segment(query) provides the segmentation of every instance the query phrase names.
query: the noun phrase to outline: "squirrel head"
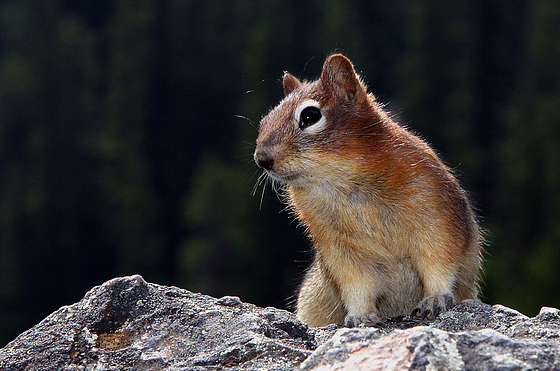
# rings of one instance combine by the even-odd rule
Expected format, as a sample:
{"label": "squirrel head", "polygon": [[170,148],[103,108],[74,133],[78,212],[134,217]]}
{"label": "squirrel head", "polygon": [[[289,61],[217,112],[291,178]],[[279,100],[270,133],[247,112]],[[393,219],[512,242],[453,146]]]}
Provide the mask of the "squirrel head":
{"label": "squirrel head", "polygon": [[371,134],[385,117],[375,100],[357,74],[351,61],[342,54],[336,54],[326,58],[320,78],[314,82],[301,81],[287,72],[283,76],[284,99],[263,118],[260,125],[254,158],[257,165],[267,171],[272,178],[293,186],[302,186],[313,180],[329,181],[333,177],[340,177],[342,172],[351,170],[369,150],[362,147],[371,145]]}

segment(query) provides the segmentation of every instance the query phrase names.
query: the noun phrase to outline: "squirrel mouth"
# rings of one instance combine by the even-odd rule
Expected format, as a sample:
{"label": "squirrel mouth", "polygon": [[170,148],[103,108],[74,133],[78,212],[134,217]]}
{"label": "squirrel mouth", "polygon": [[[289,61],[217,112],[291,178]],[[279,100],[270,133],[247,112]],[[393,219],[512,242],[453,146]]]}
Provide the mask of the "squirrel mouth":
{"label": "squirrel mouth", "polygon": [[268,175],[275,180],[277,180],[285,183],[289,183],[299,178],[301,174],[294,172],[290,172],[282,173],[271,171],[267,171]]}

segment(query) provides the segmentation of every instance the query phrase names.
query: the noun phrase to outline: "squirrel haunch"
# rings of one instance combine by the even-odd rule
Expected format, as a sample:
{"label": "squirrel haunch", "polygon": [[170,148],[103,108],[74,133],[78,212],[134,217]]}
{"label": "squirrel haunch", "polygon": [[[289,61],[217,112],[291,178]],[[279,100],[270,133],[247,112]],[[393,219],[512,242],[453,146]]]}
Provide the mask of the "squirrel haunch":
{"label": "squirrel haunch", "polygon": [[431,319],[454,305],[456,301],[477,297],[481,255],[479,228],[467,196],[451,172],[425,142],[394,122],[367,90],[349,59],[339,53],[326,59],[320,79],[312,82],[302,81],[286,72],[283,79],[285,97],[261,122],[254,159],[272,178],[286,185],[288,202],[313,241],[315,257],[299,291],[296,312],[300,319],[312,326],[321,326],[333,323],[355,326],[374,323],[384,318],[404,314]]}

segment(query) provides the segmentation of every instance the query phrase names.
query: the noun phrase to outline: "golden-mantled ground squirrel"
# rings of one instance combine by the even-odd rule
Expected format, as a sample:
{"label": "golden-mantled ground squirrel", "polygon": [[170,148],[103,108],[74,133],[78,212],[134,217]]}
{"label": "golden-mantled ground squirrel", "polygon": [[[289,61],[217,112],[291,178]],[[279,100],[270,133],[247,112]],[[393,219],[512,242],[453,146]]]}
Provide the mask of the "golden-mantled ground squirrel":
{"label": "golden-mantled ground squirrel", "polygon": [[313,327],[336,323],[352,326],[374,324],[382,319],[403,314],[411,314],[413,318],[431,319],[455,305],[458,300],[477,297],[481,255],[479,228],[467,197],[448,167],[444,165],[428,144],[393,121],[362,82],[349,59],[339,53],[326,59],[319,81],[301,81],[287,72],[283,78],[285,98],[261,121],[254,158],[257,164],[266,171],[269,177],[286,185],[287,200],[312,239],[315,252],[314,262],[306,274],[298,296],[296,312],[299,318]]}

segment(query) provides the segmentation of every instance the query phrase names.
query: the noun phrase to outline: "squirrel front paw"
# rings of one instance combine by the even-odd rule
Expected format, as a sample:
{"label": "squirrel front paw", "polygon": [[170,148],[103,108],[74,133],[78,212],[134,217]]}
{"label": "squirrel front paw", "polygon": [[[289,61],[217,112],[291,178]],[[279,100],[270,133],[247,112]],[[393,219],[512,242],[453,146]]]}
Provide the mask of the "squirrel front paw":
{"label": "squirrel front paw", "polygon": [[353,315],[347,314],[344,320],[345,327],[368,327],[373,326],[383,321],[379,318],[376,314],[372,313],[367,315]]}
{"label": "squirrel front paw", "polygon": [[447,294],[436,295],[428,297],[422,300],[415,309],[412,310],[411,315],[412,319],[423,320],[434,320],[439,314],[444,312],[450,309],[456,305],[457,301],[455,297],[452,293],[445,293]]}

